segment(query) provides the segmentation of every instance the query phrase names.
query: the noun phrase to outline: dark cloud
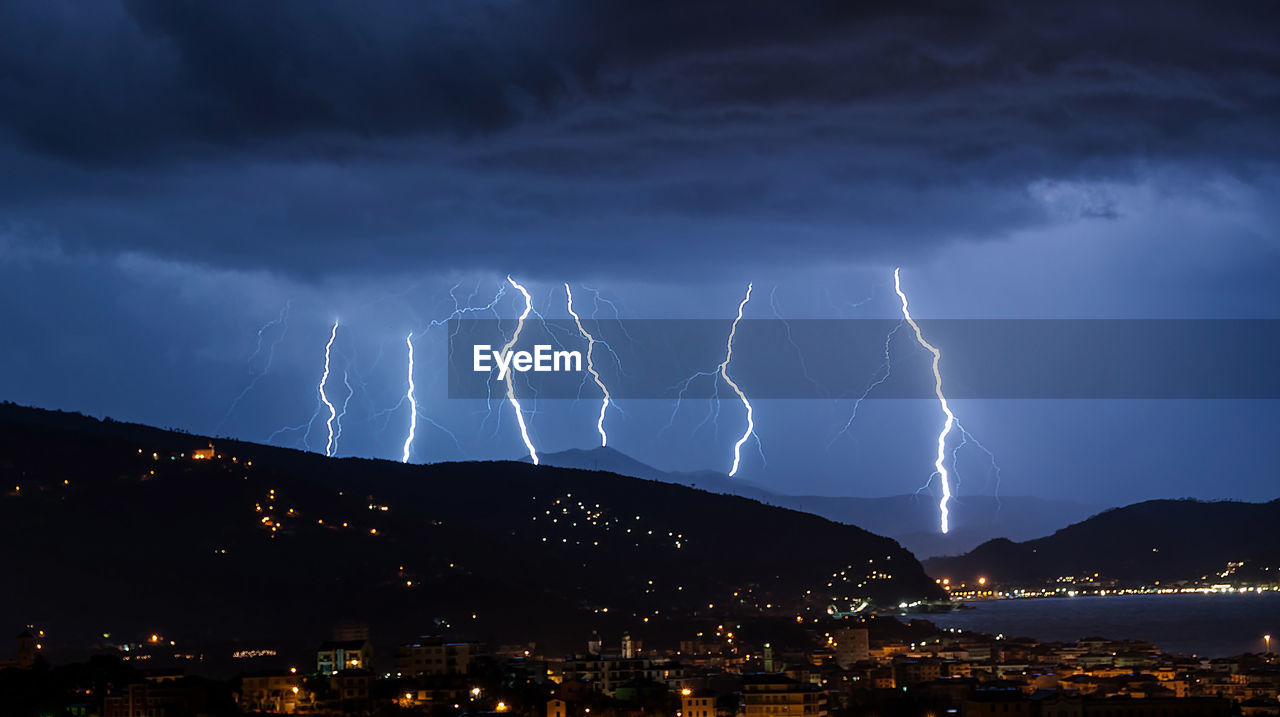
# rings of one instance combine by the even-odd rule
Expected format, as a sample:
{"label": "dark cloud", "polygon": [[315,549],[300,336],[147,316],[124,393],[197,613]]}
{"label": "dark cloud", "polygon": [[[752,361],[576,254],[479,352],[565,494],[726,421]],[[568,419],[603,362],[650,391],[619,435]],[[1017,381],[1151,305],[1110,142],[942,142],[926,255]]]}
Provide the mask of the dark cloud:
{"label": "dark cloud", "polygon": [[[1148,166],[1176,165],[1245,176],[1274,174],[1280,116],[1280,52],[1270,36],[1280,12],[1271,4],[1154,3],[1143,5],[986,3],[962,8],[924,3],[479,2],[445,8],[425,3],[249,2],[209,3],[131,0],[120,5],[26,4],[0,10],[10,41],[0,44],[0,115],[8,177],[0,181],[0,214],[6,224],[55,237],[71,250],[127,249],[229,266],[267,267],[299,273],[400,269],[413,265],[564,267],[625,263],[631,271],[651,271],[679,257],[688,264],[722,264],[725,246],[747,247],[771,261],[816,262],[831,256],[898,257],[959,239],[996,238],[1051,217],[1026,188],[1042,178],[1139,180]],[[1089,214],[1104,221],[1122,210],[1101,203]]]}
{"label": "dark cloud", "polygon": [[[3,55],[6,125],[35,147],[76,157],[124,156],[185,141],[235,144],[329,129],[361,137],[442,131],[467,136],[539,119],[587,100],[637,97],[678,112],[737,106],[768,107],[813,103],[826,108],[884,102],[919,106],[924,122],[932,100],[962,95],[974,117],[1021,106],[1011,119],[1049,131],[1099,118],[1149,125],[1154,137],[1179,134],[1256,109],[1274,112],[1278,54],[1269,34],[1280,12],[1268,3],[1215,7],[1208,4],[1162,3],[1116,9],[1105,3],[1081,3],[1066,9],[1008,3],[961,11],[922,4],[607,2],[481,2],[446,8],[408,1],[365,5],[335,2],[215,3],[126,0],[123,5],[10,5],[4,19],[11,36]],[[933,120],[965,119],[938,112]]]}

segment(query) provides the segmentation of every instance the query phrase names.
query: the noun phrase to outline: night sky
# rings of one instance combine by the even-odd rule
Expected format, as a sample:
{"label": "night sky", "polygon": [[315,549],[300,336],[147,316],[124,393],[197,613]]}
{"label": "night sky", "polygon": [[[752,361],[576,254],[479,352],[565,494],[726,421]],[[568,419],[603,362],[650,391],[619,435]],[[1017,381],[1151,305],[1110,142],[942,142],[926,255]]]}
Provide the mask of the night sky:
{"label": "night sky", "polygon": [[[329,392],[350,400],[337,454],[399,459],[407,423],[404,335],[415,330],[420,428],[414,462],[521,457],[523,450],[511,411],[446,397],[444,320],[456,303],[488,304],[509,273],[529,289],[540,312],[563,319],[566,280],[589,313],[607,318],[733,318],[748,281],[756,287],[747,318],[896,318],[892,271],[899,266],[916,316],[938,318],[1280,318],[1280,6],[1270,3],[974,3],[967,9],[910,3],[607,2],[186,2],[138,0],[0,4],[0,278],[5,334],[0,346],[0,399],[260,442],[313,416],[328,330],[340,318]],[[1111,505],[1158,497],[1276,499],[1276,400],[977,400],[954,403],[962,422],[1000,460],[1003,494],[1051,496]],[[876,496],[912,492],[928,479],[941,418],[936,400],[869,400],[845,435],[851,401],[768,400],[754,404],[761,453],[751,443],[738,476],[780,492]],[[610,446],[667,470],[724,470],[744,419],[729,400],[713,426],[705,401],[684,405],[671,423],[671,400],[626,400],[610,418]],[[542,452],[593,446],[596,402],[529,400],[531,433]],[[960,493],[993,492],[984,454],[963,450]],[[922,349],[906,340],[893,345],[904,371],[929,371]],[[509,289],[495,309],[508,319],[523,305]],[[286,430],[271,442],[302,448],[304,430]],[[324,420],[312,424],[309,448],[324,449]]]}

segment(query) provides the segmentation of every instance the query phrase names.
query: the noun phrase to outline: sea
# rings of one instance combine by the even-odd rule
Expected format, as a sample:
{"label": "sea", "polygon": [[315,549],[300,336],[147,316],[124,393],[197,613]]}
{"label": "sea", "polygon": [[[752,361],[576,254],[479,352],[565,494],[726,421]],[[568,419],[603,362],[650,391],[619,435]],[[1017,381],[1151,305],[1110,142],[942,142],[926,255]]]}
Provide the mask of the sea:
{"label": "sea", "polygon": [[1044,641],[1073,641],[1086,637],[1099,636],[1111,639],[1135,639],[1148,641],[1164,652],[1209,657],[1226,657],[1265,649],[1264,635],[1271,635],[1271,651],[1280,651],[1280,591],[1259,593],[1217,593],[1092,596],[991,600],[964,603],[967,608],[945,613],[907,614],[903,617],[926,619],[941,627],[1000,634],[1009,638],[1025,636]]}

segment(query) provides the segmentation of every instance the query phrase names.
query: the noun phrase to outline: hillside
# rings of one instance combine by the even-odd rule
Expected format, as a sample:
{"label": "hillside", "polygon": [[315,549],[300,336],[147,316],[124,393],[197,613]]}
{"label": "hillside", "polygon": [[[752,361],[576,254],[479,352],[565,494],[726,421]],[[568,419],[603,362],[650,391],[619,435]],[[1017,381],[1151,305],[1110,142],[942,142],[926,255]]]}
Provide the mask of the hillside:
{"label": "hillside", "polygon": [[980,575],[986,577],[990,584],[1023,587],[1051,583],[1060,577],[1085,578],[1098,574],[1098,582],[1123,586],[1152,585],[1156,580],[1166,585],[1184,582],[1218,582],[1259,580],[1275,583],[1280,561],[1280,499],[1269,503],[1203,502],[1189,500],[1153,500],[1108,511],[1039,539],[1018,543],[1007,540],[993,540],[962,556],[926,560],[926,568],[931,575],[972,585]]}
{"label": "hillside", "polygon": [[749,482],[712,471],[686,472],[666,472],[638,461],[612,448],[596,448],[589,450],[569,450],[540,456],[544,465],[601,470],[631,476],[695,487],[712,492],[745,497],[768,504],[816,514],[838,522],[859,526],[876,533],[893,538],[917,556],[957,555],[995,538],[1026,540],[1040,537],[1097,513],[1101,507],[1063,500],[1021,496],[995,498],[990,496],[956,496],[951,505],[951,531],[945,536],[938,531],[936,502],[928,496],[904,495],[874,498],[789,495],[771,491]]}
{"label": "hillside", "polygon": [[77,649],[157,634],[190,646],[286,642],[310,646],[326,638],[336,620],[353,619],[370,622],[376,639],[390,643],[438,630],[488,639],[580,647],[593,628],[612,635],[625,629],[657,646],[686,637],[695,621],[822,614],[835,598],[868,599],[884,606],[941,596],[914,557],[891,540],[819,517],[689,488],[597,472],[533,466],[514,462],[407,465],[372,460],[336,459],[259,445],[218,441],[211,459],[192,458],[209,440],[179,433],[9,405],[0,406],[0,472],[7,488],[0,500],[1,569],[15,587],[0,594],[0,618],[46,628],[50,649]]}

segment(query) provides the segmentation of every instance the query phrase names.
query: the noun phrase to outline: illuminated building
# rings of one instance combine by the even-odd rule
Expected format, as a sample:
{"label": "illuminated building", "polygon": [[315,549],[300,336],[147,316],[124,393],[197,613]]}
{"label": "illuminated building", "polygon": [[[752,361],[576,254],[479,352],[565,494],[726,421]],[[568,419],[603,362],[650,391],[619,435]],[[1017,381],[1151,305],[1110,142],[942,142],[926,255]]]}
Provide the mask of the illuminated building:
{"label": "illuminated building", "polygon": [[867,628],[855,628],[843,627],[834,632],[836,661],[840,668],[847,669],[853,665],[862,662],[870,661],[869,634]]}
{"label": "illuminated building", "polygon": [[942,660],[935,658],[896,658],[893,663],[895,684],[901,686],[920,684],[934,681],[942,677]]}
{"label": "illuminated building", "polygon": [[397,670],[404,675],[464,675],[468,673],[472,662],[480,653],[480,647],[477,643],[463,642],[449,643],[438,637],[424,638],[418,642],[399,645],[396,654]]}
{"label": "illuminated building", "polygon": [[702,691],[696,692],[687,688],[682,690],[681,711],[682,717],[717,717],[716,699],[713,693]]}
{"label": "illuminated building", "polygon": [[823,717],[827,715],[826,693],[814,686],[803,684],[785,676],[773,674],[744,675],[742,697],[743,701],[742,710],[744,717]]}
{"label": "illuminated building", "polygon": [[546,717],[570,717],[569,710],[569,705],[563,700],[556,698],[548,700],[546,708]]}
{"label": "illuminated building", "polygon": [[604,694],[612,697],[620,686],[625,683],[637,680],[655,682],[665,679],[667,670],[654,665],[650,659],[625,659],[609,657],[590,657],[583,659],[573,659],[564,661],[562,669],[565,681],[576,680],[594,684]]}
{"label": "illuminated building", "polygon": [[302,677],[296,673],[282,671],[245,674],[242,678],[241,689],[238,696],[238,703],[243,711],[263,711],[290,714],[296,711],[299,705],[309,705],[311,698],[310,692],[303,687]]}
{"label": "illuminated building", "polygon": [[175,685],[156,685],[143,682],[132,684],[122,688],[119,693],[104,698],[102,717],[154,717],[168,715],[201,714],[205,712],[205,694],[201,688]]}
{"label": "illuminated building", "polygon": [[438,676],[431,678],[422,678],[416,681],[413,687],[408,689],[405,696],[413,696],[406,701],[417,707],[431,709],[438,707],[451,707],[456,704],[460,704],[471,698],[474,685],[460,676]]}
{"label": "illuminated building", "polygon": [[317,651],[317,672],[324,674],[330,674],[351,669],[364,669],[370,666],[372,661],[372,647],[368,640],[349,640],[347,641],[331,641],[323,643]]}
{"label": "illuminated building", "polygon": [[346,673],[340,673],[334,680],[334,686],[343,702],[366,700],[370,694],[370,686],[372,682],[372,676],[367,670],[354,670]]}

